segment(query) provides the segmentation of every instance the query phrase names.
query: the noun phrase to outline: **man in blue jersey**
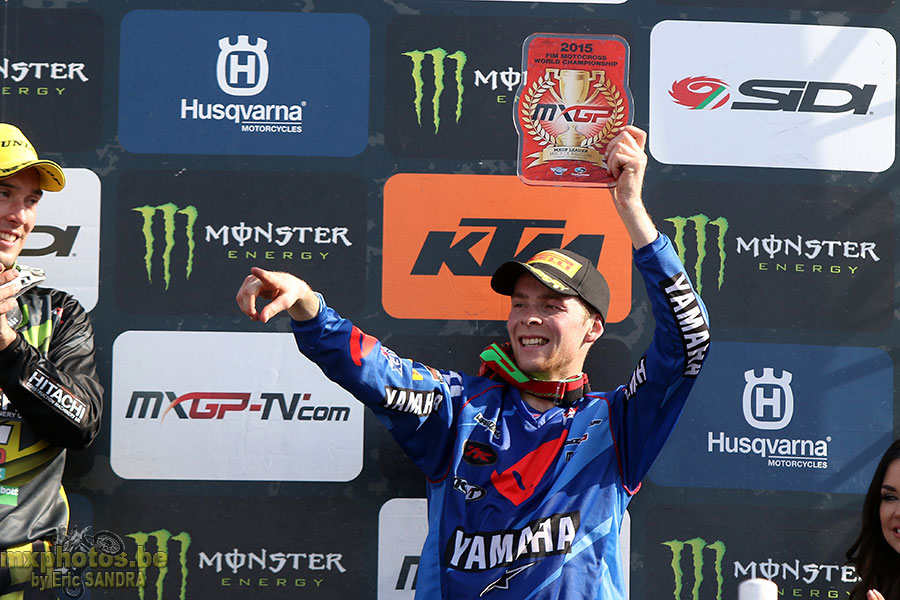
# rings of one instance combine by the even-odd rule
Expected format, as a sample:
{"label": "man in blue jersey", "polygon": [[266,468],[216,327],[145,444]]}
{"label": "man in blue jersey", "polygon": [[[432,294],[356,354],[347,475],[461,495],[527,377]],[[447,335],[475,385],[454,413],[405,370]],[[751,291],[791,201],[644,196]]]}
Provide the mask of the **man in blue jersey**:
{"label": "man in blue jersey", "polygon": [[[253,269],[236,295],[239,306],[251,319],[266,322],[281,310],[288,310],[299,350],[322,368],[324,373],[369,406],[427,477],[429,530],[418,570],[416,598],[601,599],[624,598],[625,588],[619,551],[619,531],[626,506],[673,428],[709,346],[707,315],[668,239],[657,231],[644,207],[640,194],[646,162],[646,132],[628,126],[610,145],[606,158],[609,172],[617,181],[612,198],[634,245],[634,262],[644,279],[656,322],[653,340],[627,384],[606,393],[591,392],[582,369],[588,351],[602,333],[609,302],[609,287],[591,262],[578,254],[558,249],[544,250],[525,262],[509,261],[496,270],[490,285],[499,293],[511,296],[507,344],[490,346],[481,356],[483,363],[479,376],[437,369],[398,356],[333,311],[305,282],[289,274]],[[259,311],[257,299],[271,300]]]}

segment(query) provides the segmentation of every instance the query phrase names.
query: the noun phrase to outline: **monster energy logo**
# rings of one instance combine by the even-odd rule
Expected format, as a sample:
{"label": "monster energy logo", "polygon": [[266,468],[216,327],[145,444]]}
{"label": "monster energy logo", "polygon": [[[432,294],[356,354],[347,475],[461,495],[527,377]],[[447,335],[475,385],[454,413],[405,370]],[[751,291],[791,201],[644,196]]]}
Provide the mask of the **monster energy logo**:
{"label": "monster energy logo", "polygon": [[461,117],[464,88],[463,83],[463,72],[467,57],[465,53],[459,50],[449,55],[442,47],[426,51],[415,50],[403,53],[404,56],[409,56],[412,61],[412,76],[415,86],[415,96],[414,105],[419,126],[421,126],[421,118],[424,84],[422,76],[422,67],[426,56],[430,57],[433,65],[434,89],[432,100],[434,131],[437,135],[440,125],[440,102],[444,89],[445,59],[455,60],[455,77],[457,97],[455,117],[457,124]]}
{"label": "monster energy logo", "polygon": [[720,541],[707,544],[705,540],[699,537],[687,541],[673,540],[661,543],[672,550],[672,560],[671,565],[674,577],[674,591],[673,596],[675,600],[682,600],[682,594],[684,574],[681,564],[682,553],[686,545],[691,550],[693,573],[693,582],[691,600],[699,600],[700,589],[704,579],[703,571],[704,565],[704,549],[712,550],[714,554],[714,561],[713,565],[717,584],[716,600],[721,600],[724,580],[722,574],[722,568],[726,547],[724,543]]}
{"label": "monster energy logo", "polygon": [[664,219],[675,226],[675,234],[674,243],[681,261],[685,263],[686,249],[684,239],[687,223],[692,223],[695,230],[697,257],[694,268],[694,279],[698,293],[702,293],[703,281],[702,276],[704,263],[706,256],[707,226],[712,226],[716,228],[718,233],[716,238],[719,257],[718,284],[718,290],[722,287],[724,280],[726,254],[725,247],[725,235],[728,228],[727,218],[720,217],[712,221],[703,213],[689,217],[673,217]]}
{"label": "monster energy logo", "polygon": [[175,245],[175,233],[176,229],[175,218],[178,213],[186,217],[185,234],[187,239],[188,255],[185,270],[185,278],[189,279],[191,274],[195,247],[194,236],[194,225],[198,217],[198,211],[194,205],[179,209],[173,202],[158,206],[142,206],[131,209],[142,215],[143,219],[142,231],[144,236],[145,246],[145,253],[144,258],[148,281],[152,282],[152,260],[155,250],[156,242],[152,227],[155,214],[159,211],[163,216],[164,234],[165,244],[162,252],[163,268],[163,276],[165,283],[165,289],[168,290],[171,278],[171,255]]}
{"label": "monster energy logo", "polygon": [[[153,538],[158,552],[166,552],[168,559],[165,564],[159,567],[155,584],[156,600],[163,600],[163,587],[171,567],[176,565],[180,566],[181,582],[179,600],[185,600],[188,572],[187,551],[191,543],[191,536],[185,532],[181,532],[174,536],[167,530],[161,529],[148,533],[140,532],[129,534],[125,536],[135,540],[138,553],[150,551],[146,547],[149,540]],[[177,564],[174,556],[169,550],[169,540],[178,543]],[[139,575],[140,581],[147,581],[146,573],[147,567],[141,565]],[[139,600],[145,600],[145,589],[142,585],[138,590]]]}

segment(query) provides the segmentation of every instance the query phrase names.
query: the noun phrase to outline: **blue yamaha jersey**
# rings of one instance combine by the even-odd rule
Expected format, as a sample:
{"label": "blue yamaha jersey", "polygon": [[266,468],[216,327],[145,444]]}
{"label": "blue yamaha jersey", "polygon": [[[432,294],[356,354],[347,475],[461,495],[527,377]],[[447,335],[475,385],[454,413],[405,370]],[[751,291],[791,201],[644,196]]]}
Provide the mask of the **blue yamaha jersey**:
{"label": "blue yamaha jersey", "polygon": [[578,599],[625,598],[618,533],[626,507],[675,424],[710,344],[706,309],[694,290],[668,238],[662,235],[654,242],[634,253],[634,260],[644,278],[657,325],[652,342],[627,384],[607,393],[590,393],[566,409],[556,407],[539,414],[524,402],[518,390],[501,382],[451,371],[440,371],[397,355],[324,305],[314,320],[292,323],[299,349],[322,368],[323,372],[369,406],[428,478],[429,532],[420,558],[416,598]]}

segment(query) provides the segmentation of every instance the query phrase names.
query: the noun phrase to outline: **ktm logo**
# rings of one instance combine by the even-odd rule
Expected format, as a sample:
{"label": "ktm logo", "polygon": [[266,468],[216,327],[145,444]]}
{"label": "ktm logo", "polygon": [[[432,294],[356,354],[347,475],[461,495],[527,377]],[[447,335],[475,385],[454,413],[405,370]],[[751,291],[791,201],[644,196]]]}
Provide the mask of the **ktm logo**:
{"label": "ktm logo", "polygon": [[[445,264],[453,275],[490,276],[498,266],[510,258],[524,262],[542,250],[562,246],[566,221],[561,220],[495,219],[474,219],[462,218],[459,222],[459,228],[475,227],[484,229],[466,234],[461,240],[455,241],[456,231],[429,231],[411,274],[436,275]],[[563,248],[579,253],[596,263],[602,250],[604,236],[600,234],[581,234],[567,244]],[[471,248],[489,236],[490,242],[481,264],[472,256]],[[539,229],[557,230],[561,233],[537,233],[523,249],[516,253],[525,235],[527,229]]]}
{"label": "ktm logo", "polygon": [[385,188],[383,302],[388,313],[399,318],[457,319],[482,319],[505,320],[509,310],[509,299],[492,292],[489,279],[499,265],[512,258],[523,262],[543,251],[555,248],[567,249],[584,256],[597,265],[611,289],[610,323],[622,320],[630,311],[631,244],[607,191],[543,188],[523,185],[516,177],[457,175],[402,174],[392,177]]}

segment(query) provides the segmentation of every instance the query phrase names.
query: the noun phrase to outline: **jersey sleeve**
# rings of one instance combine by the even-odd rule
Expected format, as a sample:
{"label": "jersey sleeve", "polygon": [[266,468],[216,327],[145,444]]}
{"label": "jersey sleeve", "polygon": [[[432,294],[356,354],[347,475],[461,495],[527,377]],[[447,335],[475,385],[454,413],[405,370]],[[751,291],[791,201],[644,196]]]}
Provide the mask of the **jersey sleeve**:
{"label": "jersey sleeve", "polygon": [[617,417],[617,440],[622,462],[622,473],[627,489],[635,491],[677,422],[689,393],[702,366],[710,344],[709,320],[706,308],[693,286],[669,239],[661,233],[656,241],[634,252],[634,261],[644,280],[655,321],[655,328],[651,344],[639,361],[628,384],[617,388],[612,408]]}
{"label": "jersey sleeve", "polygon": [[61,320],[53,329],[46,355],[26,342],[20,332],[12,344],[0,352],[0,387],[23,418],[45,439],[52,444],[69,448],[85,448],[91,443],[99,431],[102,408],[103,390],[96,371],[93,332],[90,318],[82,306],[72,296],[66,296],[62,309]]}
{"label": "jersey sleeve", "polygon": [[300,352],[319,366],[324,374],[370,408],[408,455],[432,481],[442,478],[446,473],[453,436],[452,423],[463,392],[461,375],[454,372],[440,371],[407,358],[401,358],[375,338],[365,333],[326,305],[320,295],[320,310],[317,316],[307,321],[292,321],[292,328]]}

